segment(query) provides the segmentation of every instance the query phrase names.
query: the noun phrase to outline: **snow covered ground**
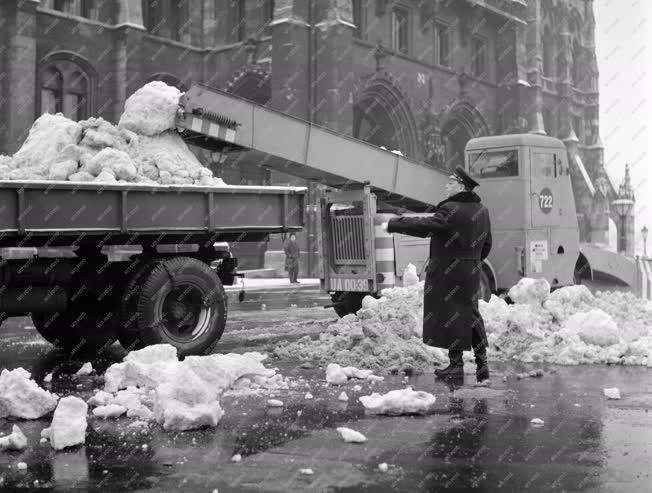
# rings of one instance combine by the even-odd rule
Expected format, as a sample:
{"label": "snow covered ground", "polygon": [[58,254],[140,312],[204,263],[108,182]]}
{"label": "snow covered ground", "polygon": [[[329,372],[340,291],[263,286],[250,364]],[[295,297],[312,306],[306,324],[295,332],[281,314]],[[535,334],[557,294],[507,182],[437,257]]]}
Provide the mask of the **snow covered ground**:
{"label": "snow covered ground", "polygon": [[[652,303],[625,292],[599,292],[594,296],[584,285],[565,287],[550,293],[550,287],[545,280],[524,279],[509,292],[516,304],[509,304],[494,295],[488,304],[480,300],[479,307],[484,319],[490,344],[489,357],[494,360],[516,360],[524,362],[544,362],[568,365],[585,364],[615,364],[652,366]],[[431,371],[435,364],[447,363],[447,354],[440,349],[424,346],[421,340],[423,309],[423,281],[408,286],[383,290],[381,298],[365,297],[362,309],[354,315],[348,315],[330,326],[317,340],[308,336],[297,341],[279,344],[273,354],[282,358],[296,358],[370,369],[376,372],[410,372]],[[464,357],[469,361],[473,354],[466,352]]]}
{"label": "snow covered ground", "polygon": [[12,157],[0,155],[0,180],[47,180],[56,181],[185,185],[226,186],[222,180],[213,176],[211,170],[203,166],[174,130],[179,98],[181,94],[177,89],[159,81],[147,83],[127,99],[124,112],[117,126],[99,117],[77,122],[72,121],[61,114],[44,114],[35,121],[24,144]]}

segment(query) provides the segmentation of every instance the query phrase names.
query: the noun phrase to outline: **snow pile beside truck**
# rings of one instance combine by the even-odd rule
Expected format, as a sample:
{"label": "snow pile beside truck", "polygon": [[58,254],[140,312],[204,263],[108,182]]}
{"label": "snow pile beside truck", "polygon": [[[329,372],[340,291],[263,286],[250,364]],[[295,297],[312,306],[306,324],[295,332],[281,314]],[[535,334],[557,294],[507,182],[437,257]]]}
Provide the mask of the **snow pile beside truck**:
{"label": "snow pile beside truck", "polygon": [[[489,343],[489,358],[496,360],[517,360],[528,363],[543,362],[568,365],[585,364],[616,364],[652,366],[652,306],[648,301],[623,292],[598,292],[595,296],[584,286],[569,286],[549,293],[549,284],[524,278],[513,290],[520,302],[509,304],[495,295],[489,302],[479,301],[479,308],[485,322]],[[423,306],[423,282],[414,285],[383,290],[380,300],[367,296],[357,314],[347,315],[333,324],[314,341],[309,335],[293,343],[280,344],[274,351],[274,356],[355,366],[383,373],[400,371],[431,372],[436,363],[447,363],[446,351],[426,346],[421,341]]]}
{"label": "snow pile beside truck", "polygon": [[44,114],[35,121],[22,147],[12,157],[0,155],[0,180],[45,180],[56,181],[182,185],[226,186],[222,180],[213,176],[211,170],[203,166],[175,131],[175,119],[181,94],[177,89],[159,81],[147,84],[130,96],[125,103],[125,110],[117,127],[100,117],[77,122],[72,121],[61,114]]}

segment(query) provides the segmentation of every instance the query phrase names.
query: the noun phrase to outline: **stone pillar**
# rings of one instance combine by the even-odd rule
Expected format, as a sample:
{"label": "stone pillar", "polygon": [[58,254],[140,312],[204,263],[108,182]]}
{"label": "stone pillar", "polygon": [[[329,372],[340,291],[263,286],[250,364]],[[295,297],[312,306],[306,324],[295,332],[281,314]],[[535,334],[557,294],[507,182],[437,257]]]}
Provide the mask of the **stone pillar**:
{"label": "stone pillar", "polygon": [[315,83],[313,113],[314,122],[318,124],[346,134],[351,135],[353,124],[353,58],[354,36],[355,27],[353,23],[352,7],[351,0],[319,0],[316,5],[314,52],[315,68],[314,79]]}
{"label": "stone pillar", "polygon": [[2,74],[0,101],[0,152],[12,154],[21,147],[38,112],[35,106],[37,58],[37,50],[36,41],[37,37],[36,8],[39,2],[30,0],[24,1],[11,0],[1,2],[0,11],[2,45],[7,48],[0,55],[0,74]]}
{"label": "stone pillar", "polygon": [[507,20],[499,29],[502,35],[497,38],[497,79],[499,88],[497,98],[498,120],[498,133],[517,133],[527,131],[527,108],[525,104],[529,89],[527,76],[526,27],[519,23]]}
{"label": "stone pillar", "polygon": [[542,108],[543,110],[542,77],[542,58],[541,15],[540,0],[534,0],[528,3],[527,14],[527,44],[526,42],[528,70],[527,71],[527,79],[530,86],[528,93],[526,114],[529,116],[529,132],[537,134],[546,134],[544,127]]}

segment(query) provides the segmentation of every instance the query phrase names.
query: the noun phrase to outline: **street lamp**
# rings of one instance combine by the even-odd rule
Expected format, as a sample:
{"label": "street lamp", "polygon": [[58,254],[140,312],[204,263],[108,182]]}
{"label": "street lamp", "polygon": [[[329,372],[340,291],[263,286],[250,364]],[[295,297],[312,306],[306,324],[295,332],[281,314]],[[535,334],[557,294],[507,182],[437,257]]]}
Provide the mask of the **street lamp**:
{"label": "street lamp", "polygon": [[634,203],[633,199],[625,198],[621,198],[613,201],[612,206],[615,213],[619,216],[621,221],[620,234],[620,239],[619,252],[624,252],[626,249],[625,222],[627,217],[630,213],[633,207]]}
{"label": "street lamp", "polygon": [[644,226],[641,231],[643,239],[644,244],[644,248],[643,257],[646,258],[647,256],[646,247],[646,243],[648,232],[648,228],[645,226]]}

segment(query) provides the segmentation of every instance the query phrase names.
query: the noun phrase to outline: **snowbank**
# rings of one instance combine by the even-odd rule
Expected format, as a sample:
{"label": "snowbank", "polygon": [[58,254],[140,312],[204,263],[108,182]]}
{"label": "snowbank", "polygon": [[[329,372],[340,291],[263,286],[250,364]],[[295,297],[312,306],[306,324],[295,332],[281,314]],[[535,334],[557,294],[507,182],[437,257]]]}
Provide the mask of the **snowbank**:
{"label": "snowbank", "polygon": [[227,186],[222,180],[214,177],[210,169],[203,166],[174,130],[174,124],[180,93],[177,89],[162,82],[153,82],[144,86],[127,99],[124,112],[117,127],[101,117],[75,122],[60,114],[44,114],[35,121],[23,146],[13,157],[0,156],[0,180],[44,180],[111,183],[120,182],[144,183],[170,185],[182,185]]}
{"label": "snowbank", "polygon": [[39,387],[31,378],[31,374],[22,368],[18,368],[10,371],[5,369],[0,374],[0,418],[13,417],[25,419],[38,419],[55,409],[57,405],[57,396]]}
{"label": "snowbank", "polygon": [[128,417],[136,417],[140,419],[155,419],[164,429],[181,431],[209,426],[216,426],[224,413],[218,400],[226,390],[233,388],[288,388],[287,382],[273,370],[265,368],[262,362],[266,357],[260,353],[230,354],[216,354],[205,356],[188,356],[182,361],[178,360],[176,349],[170,345],[154,345],[128,354],[122,363],[112,364],[105,373],[105,387],[103,391],[99,391],[89,400],[89,404],[101,406],[119,405],[126,409]]}
{"label": "snowbank", "polygon": [[419,372],[433,369],[436,363],[443,364],[448,358],[442,350],[424,345],[421,339],[423,310],[423,281],[414,285],[383,290],[381,298],[377,300],[368,295],[363,300],[363,306],[355,315],[349,314],[331,325],[314,341],[309,335],[290,343],[280,343],[273,352],[276,357],[316,361],[323,364],[333,362],[343,366],[353,366],[370,370],[376,373],[405,371],[410,372]]}
{"label": "snowbank", "polygon": [[375,414],[397,415],[406,414],[420,414],[428,412],[434,406],[436,399],[434,395],[421,391],[415,391],[410,388],[405,389],[393,390],[383,395],[376,393],[358,398],[368,412]]}
{"label": "snowbank", "polygon": [[[491,359],[514,360],[525,362],[545,362],[568,365],[585,364],[605,364],[646,365],[652,368],[652,303],[625,292],[597,292],[595,296],[584,286],[568,286],[550,293],[548,283],[543,280],[524,279],[509,292],[515,304],[509,304],[494,295],[489,302],[479,301],[479,308],[484,320],[490,346],[488,352]],[[426,347],[421,340],[423,309],[423,281],[413,285],[383,290],[381,298],[365,297],[357,315],[347,315],[330,326],[314,341],[309,335],[291,343],[281,343],[273,352],[278,357],[350,365],[383,373],[400,371],[429,372],[437,364],[445,364],[448,358],[442,349]]]}
{"label": "snowbank", "polygon": [[88,407],[86,403],[78,397],[70,396],[61,399],[58,404],[55,410],[50,428],[43,430],[42,435],[49,439],[52,447],[56,450],[61,450],[65,448],[74,446],[85,443],[85,438],[87,426],[86,415],[88,411]]}

